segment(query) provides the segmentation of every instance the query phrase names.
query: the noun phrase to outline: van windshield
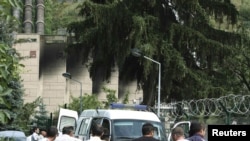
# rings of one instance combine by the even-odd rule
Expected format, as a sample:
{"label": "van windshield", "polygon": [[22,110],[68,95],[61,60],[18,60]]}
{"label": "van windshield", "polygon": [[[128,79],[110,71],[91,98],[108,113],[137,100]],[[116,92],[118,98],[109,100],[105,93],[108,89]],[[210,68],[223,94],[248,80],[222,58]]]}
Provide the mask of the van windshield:
{"label": "van windshield", "polygon": [[[129,119],[127,120],[123,119],[121,120],[114,120],[113,123],[114,123],[112,128],[114,129],[113,136],[114,140],[117,141],[128,141],[142,136],[142,125],[149,121],[141,120],[133,120]],[[166,141],[166,134],[164,129],[161,123],[157,122],[150,121],[150,123],[152,123],[155,128],[154,138],[155,138],[161,141]]]}

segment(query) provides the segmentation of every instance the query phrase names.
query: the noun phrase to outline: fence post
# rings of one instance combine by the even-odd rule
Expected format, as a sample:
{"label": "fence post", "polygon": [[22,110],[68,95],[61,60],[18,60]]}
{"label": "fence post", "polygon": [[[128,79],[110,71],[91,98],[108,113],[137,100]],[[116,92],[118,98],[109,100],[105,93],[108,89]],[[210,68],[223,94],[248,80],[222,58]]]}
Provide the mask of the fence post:
{"label": "fence post", "polygon": [[219,103],[222,107],[226,114],[226,124],[229,125],[230,125],[230,121],[231,115],[229,111],[228,113],[228,111],[224,105],[219,101]]}

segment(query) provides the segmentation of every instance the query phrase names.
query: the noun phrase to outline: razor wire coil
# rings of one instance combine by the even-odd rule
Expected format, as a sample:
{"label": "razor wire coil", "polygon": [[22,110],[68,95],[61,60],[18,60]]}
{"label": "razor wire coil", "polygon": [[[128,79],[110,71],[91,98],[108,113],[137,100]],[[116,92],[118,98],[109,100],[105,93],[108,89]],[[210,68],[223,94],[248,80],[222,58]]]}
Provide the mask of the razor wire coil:
{"label": "razor wire coil", "polygon": [[241,115],[250,114],[250,95],[236,95],[230,94],[230,95],[219,97],[221,98],[206,98],[197,100],[181,101],[173,102],[166,104],[161,104],[161,111],[167,113],[166,116],[173,117],[183,117],[188,115],[189,116],[221,116],[227,112],[233,114],[237,114]]}

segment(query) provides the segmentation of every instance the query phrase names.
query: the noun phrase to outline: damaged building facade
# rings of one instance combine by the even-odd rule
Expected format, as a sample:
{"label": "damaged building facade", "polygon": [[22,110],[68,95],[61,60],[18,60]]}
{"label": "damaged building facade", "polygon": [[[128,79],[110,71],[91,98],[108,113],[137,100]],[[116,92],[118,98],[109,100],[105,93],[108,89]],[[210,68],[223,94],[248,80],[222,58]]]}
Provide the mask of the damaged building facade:
{"label": "damaged building facade", "polygon": [[[24,102],[32,102],[40,96],[46,106],[47,111],[52,112],[59,109],[59,105],[67,104],[71,102],[70,96],[78,97],[82,94],[83,96],[92,94],[96,83],[91,80],[88,69],[88,65],[82,64],[80,60],[77,60],[77,56],[73,57],[67,58],[64,51],[67,45],[67,38],[66,34],[48,35],[44,35],[44,0],[37,0],[36,6],[32,4],[32,0],[25,0],[24,15],[23,32],[15,34],[14,38],[16,43],[13,46],[20,54],[24,59],[20,63],[25,65],[25,66],[21,73],[21,77],[23,81],[24,93]],[[132,82],[129,84],[125,84],[119,81],[119,73],[118,68],[114,68],[109,82],[97,82],[104,87],[116,91],[115,95],[121,102],[127,92],[129,95],[129,103],[139,103],[142,98],[142,91],[137,90],[137,86],[136,81]],[[101,89],[97,96],[100,101],[106,101],[106,93]],[[73,78],[78,80],[81,84],[66,78],[61,75],[66,72],[69,72]],[[36,16],[32,16],[32,10],[36,9]],[[19,17],[18,12],[14,12],[14,16],[18,18]],[[33,23],[34,19],[30,18],[36,17],[35,23]]]}

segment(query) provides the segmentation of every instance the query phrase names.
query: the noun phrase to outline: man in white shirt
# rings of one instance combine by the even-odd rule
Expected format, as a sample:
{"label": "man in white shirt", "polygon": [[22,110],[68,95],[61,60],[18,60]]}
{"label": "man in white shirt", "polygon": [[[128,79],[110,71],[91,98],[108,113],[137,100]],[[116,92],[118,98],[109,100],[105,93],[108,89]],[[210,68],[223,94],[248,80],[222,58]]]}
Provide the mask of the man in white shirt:
{"label": "man in white shirt", "polygon": [[63,127],[62,133],[63,134],[59,136],[54,140],[57,141],[81,141],[81,140],[74,137],[74,128],[71,126],[65,126],[67,127]]}
{"label": "man in white shirt", "polygon": [[26,141],[38,141],[39,139],[39,128],[37,127],[33,127],[32,132],[32,134],[31,135],[27,137]]}
{"label": "man in white shirt", "polygon": [[171,133],[173,141],[187,141],[189,140],[185,139],[184,131],[182,127],[174,127],[176,128],[172,129],[172,135]]}

